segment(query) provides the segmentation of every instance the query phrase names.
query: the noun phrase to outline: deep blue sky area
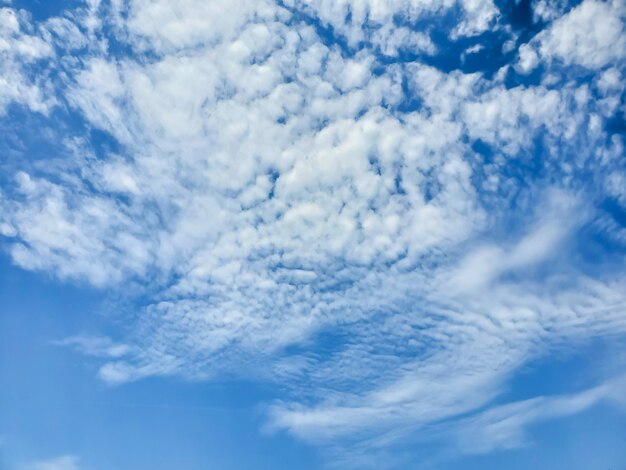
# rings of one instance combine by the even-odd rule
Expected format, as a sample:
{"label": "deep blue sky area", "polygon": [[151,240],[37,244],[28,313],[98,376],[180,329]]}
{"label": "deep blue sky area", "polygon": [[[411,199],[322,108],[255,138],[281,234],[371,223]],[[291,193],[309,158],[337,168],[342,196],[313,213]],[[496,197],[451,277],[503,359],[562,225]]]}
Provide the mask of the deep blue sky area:
{"label": "deep blue sky area", "polygon": [[626,470],[626,4],[619,0],[393,0],[306,0],[70,1],[0,0],[0,470],[409,469],[511,469]]}

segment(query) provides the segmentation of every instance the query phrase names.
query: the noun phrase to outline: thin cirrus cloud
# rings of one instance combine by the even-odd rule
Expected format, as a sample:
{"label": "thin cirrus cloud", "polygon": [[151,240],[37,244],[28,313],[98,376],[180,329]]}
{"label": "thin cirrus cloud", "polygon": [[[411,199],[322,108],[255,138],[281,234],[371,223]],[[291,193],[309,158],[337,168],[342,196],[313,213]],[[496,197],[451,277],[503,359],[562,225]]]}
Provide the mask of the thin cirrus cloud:
{"label": "thin cirrus cloud", "polygon": [[79,470],[79,458],[73,455],[64,455],[56,458],[32,462],[20,468],[24,470]]}
{"label": "thin cirrus cloud", "polygon": [[[61,150],[24,166],[13,162],[0,198],[0,231],[14,263],[24,268],[142,299],[127,338],[112,339],[81,335],[56,342],[101,359],[100,378],[115,385],[155,375],[207,379],[231,374],[279,383],[289,396],[267,406],[268,427],[285,430],[305,440],[365,439],[453,419],[488,407],[517,369],[548,351],[552,345],[626,330],[624,270],[608,256],[602,269],[590,269],[580,248],[580,238],[593,231],[617,250],[624,250],[624,229],[600,204],[608,198],[624,210],[623,134],[607,132],[607,125],[623,112],[624,4],[586,0],[570,10],[544,0],[536,8],[546,28],[523,45],[492,2],[448,1],[340,2],[296,1],[174,2],[136,0],[128,4],[91,2],[39,23],[11,7],[1,9],[0,51],[3,55],[0,108],[5,114],[15,105],[41,116],[77,116],[106,137],[104,144],[90,140],[88,133],[50,128],[51,138],[63,137]],[[513,446],[528,421],[573,413],[609,395],[619,382],[608,380],[582,397],[539,398],[482,412],[474,418],[460,418],[454,434],[469,452],[501,446],[489,431],[501,425]],[[438,15],[458,18],[445,26],[449,41],[460,41],[492,30],[518,45],[509,63],[490,75],[436,66],[439,47],[427,30],[416,33],[410,26]],[[528,76],[540,69],[539,81],[511,87],[511,75]],[[482,48],[468,46],[468,53],[480,54]]]}
{"label": "thin cirrus cloud", "polygon": [[525,434],[526,428],[534,423],[578,413],[600,402],[613,402],[619,406],[624,406],[625,402],[621,391],[626,385],[624,376],[617,376],[597,386],[574,394],[546,397],[539,397],[495,407],[468,419],[466,424],[459,426],[459,444],[466,451],[470,453],[486,453],[498,448],[513,448],[525,445],[529,442]]}

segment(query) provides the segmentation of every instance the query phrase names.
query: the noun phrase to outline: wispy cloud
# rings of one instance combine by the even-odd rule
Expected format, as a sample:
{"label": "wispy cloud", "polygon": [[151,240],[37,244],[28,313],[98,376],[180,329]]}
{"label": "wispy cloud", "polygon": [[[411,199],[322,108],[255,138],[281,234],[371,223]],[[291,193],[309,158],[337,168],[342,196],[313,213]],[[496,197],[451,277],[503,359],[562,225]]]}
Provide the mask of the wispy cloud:
{"label": "wispy cloud", "polygon": [[38,461],[27,464],[23,466],[23,470],[79,470],[78,457],[71,455],[65,455],[59,457],[47,460]]}
{"label": "wispy cloud", "polygon": [[81,335],[65,338],[61,340],[54,341],[53,344],[59,346],[66,346],[75,348],[80,352],[87,355],[106,358],[118,358],[129,354],[133,350],[129,346],[124,344],[114,343],[111,339],[106,337],[90,336]]}
{"label": "wispy cloud", "polygon": [[[269,406],[269,425],[312,441],[369,439],[407,432],[487,408],[518,368],[545,353],[553,344],[626,331],[623,265],[608,256],[591,269],[581,246],[595,236],[607,236],[622,254],[625,239],[619,219],[601,207],[607,197],[624,210],[623,136],[606,128],[623,109],[624,8],[620,2],[585,1],[568,11],[544,0],[536,12],[546,23],[545,29],[523,45],[491,1],[300,2],[218,1],[89,2],[66,15],[35,23],[14,8],[2,8],[0,38],[7,83],[0,81],[0,111],[16,105],[43,116],[54,110],[63,119],[85,125],[64,131],[60,153],[10,171],[0,197],[0,229],[14,263],[25,269],[49,273],[62,280],[84,282],[134,299],[139,313],[128,321],[128,338],[77,335],[56,342],[100,359],[100,378],[114,385],[159,374],[208,379],[223,374],[243,375],[278,383],[287,395]],[[566,396],[495,408],[474,418],[485,430],[502,429],[502,443],[495,436],[485,448],[516,443],[528,420],[564,415],[562,405],[579,403],[575,397]],[[485,30],[504,36],[512,62],[489,74],[463,70],[467,52],[483,53],[473,42]],[[468,42],[452,70],[431,60],[443,40]],[[438,16],[449,18],[438,36],[410,27]],[[95,141],[83,128],[100,130],[104,143]],[[605,393],[602,387],[583,396],[585,403]],[[503,425],[490,424],[504,412]]]}
{"label": "wispy cloud", "polygon": [[622,406],[626,403],[623,396],[623,391],[626,384],[626,378],[622,376],[613,378],[598,386],[573,394],[533,398],[528,400],[497,406],[464,421],[459,428],[459,443],[463,451],[471,453],[486,453],[499,448],[514,448],[528,444],[525,432],[528,427],[536,423],[579,413],[603,401],[615,402]]}

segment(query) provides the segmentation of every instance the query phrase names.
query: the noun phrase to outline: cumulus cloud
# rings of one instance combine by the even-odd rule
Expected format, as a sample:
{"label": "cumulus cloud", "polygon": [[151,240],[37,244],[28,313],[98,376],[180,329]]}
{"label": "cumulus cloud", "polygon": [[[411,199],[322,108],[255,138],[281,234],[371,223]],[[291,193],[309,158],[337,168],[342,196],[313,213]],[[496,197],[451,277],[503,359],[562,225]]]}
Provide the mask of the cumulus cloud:
{"label": "cumulus cloud", "polygon": [[[599,208],[608,195],[623,206],[623,137],[607,134],[606,125],[620,109],[623,71],[623,9],[619,3],[586,1],[553,21],[519,52],[520,62],[489,77],[398,59],[403,51],[439,52],[428,32],[413,26],[437,14],[463,12],[447,33],[450,42],[498,27],[499,14],[492,2],[349,2],[301,1],[174,2],[137,0],[129,3],[91,4],[37,28],[19,26],[30,20],[14,9],[5,9],[3,33],[19,83],[33,83],[25,71],[34,51],[18,42],[38,45],[36,56],[50,71],[48,99],[24,100],[25,92],[6,94],[7,100],[41,114],[53,109],[68,120],[82,120],[87,131],[68,131],[58,155],[11,172],[0,196],[0,229],[13,262],[25,269],[49,273],[62,280],[83,282],[141,300],[126,339],[79,335],[57,342],[101,359],[99,377],[114,385],[159,374],[208,379],[231,373],[278,383],[288,396],[268,407],[269,426],[317,442],[405,433],[487,407],[519,367],[549,351],[552,345],[625,330],[623,271],[608,263],[601,275],[580,261],[576,241],[586,229],[619,238],[619,223]],[[512,87],[506,73],[528,73],[542,62],[561,80]],[[600,70],[590,83],[580,82],[557,67],[575,65]],[[88,135],[97,129],[112,145],[99,147]],[[485,423],[459,420],[460,429]],[[605,18],[608,37],[598,35]]]}
{"label": "cumulus cloud", "polygon": [[386,36],[385,30],[393,32],[393,41],[401,43],[402,47],[411,50],[416,37],[400,24],[419,24],[424,21],[431,21],[439,15],[454,15],[455,20],[447,32],[450,37],[472,36],[485,31],[494,24],[499,14],[497,8],[491,0],[484,1],[466,0],[394,0],[383,2],[372,0],[345,0],[337,1],[315,0],[288,0],[282,3],[289,9],[308,16],[325,26],[331,27],[333,32],[343,38],[350,47],[357,47],[360,43],[369,41],[372,29],[377,32],[373,34],[373,43],[377,43],[376,36],[379,32]]}
{"label": "cumulus cloud", "polygon": [[[591,0],[586,0],[564,15],[555,20],[549,29],[543,31],[534,38],[530,46],[526,46],[520,49],[520,67],[525,70],[532,69],[539,63],[535,55],[540,54],[546,61],[559,60],[568,65],[576,64],[592,69],[597,69],[623,60],[626,54],[626,36],[624,32],[624,19],[626,15],[626,9],[622,1],[616,0],[606,2]],[[552,18],[554,9],[548,9],[544,1],[540,10],[542,17]]]}

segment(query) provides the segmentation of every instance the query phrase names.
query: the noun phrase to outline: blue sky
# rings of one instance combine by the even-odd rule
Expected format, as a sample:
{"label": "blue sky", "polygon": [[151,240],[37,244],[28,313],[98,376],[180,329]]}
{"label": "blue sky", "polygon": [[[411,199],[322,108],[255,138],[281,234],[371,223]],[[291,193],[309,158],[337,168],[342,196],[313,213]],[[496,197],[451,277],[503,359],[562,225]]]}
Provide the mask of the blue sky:
{"label": "blue sky", "polygon": [[15,470],[384,468],[397,469],[622,468],[626,463],[626,119],[626,7],[622,1],[504,0],[235,0],[5,1],[0,2],[0,389],[0,467]]}

